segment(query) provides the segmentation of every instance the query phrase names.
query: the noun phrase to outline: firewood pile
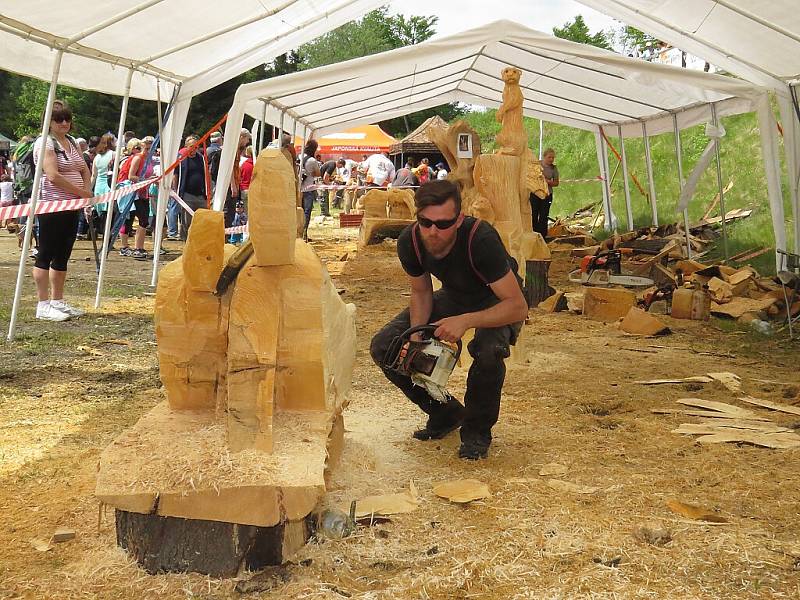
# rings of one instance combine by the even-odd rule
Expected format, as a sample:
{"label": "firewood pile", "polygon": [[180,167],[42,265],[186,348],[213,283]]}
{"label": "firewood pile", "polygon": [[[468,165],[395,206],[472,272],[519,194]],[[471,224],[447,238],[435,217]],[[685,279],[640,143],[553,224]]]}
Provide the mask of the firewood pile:
{"label": "firewood pile", "polygon": [[[647,277],[653,280],[654,286],[637,292],[637,305],[654,314],[669,314],[675,318],[707,319],[709,315],[737,320],[765,333],[786,323],[788,310],[793,317],[800,313],[800,299],[789,290],[788,299],[784,299],[784,290],[776,280],[762,276],[755,268],[742,263],[773,250],[769,248],[753,248],[732,256],[726,265],[702,261],[710,245],[718,239],[722,217],[705,217],[690,227],[688,237],[681,224],[674,223],[615,234],[602,241],[597,241],[590,233],[592,223],[597,221],[595,211],[602,208],[597,204],[584,207],[569,217],[555,221],[548,231],[549,247],[553,253],[568,252],[573,261],[578,262],[584,257],[611,250],[621,250],[623,258],[622,269],[625,274]],[[698,295],[705,296],[706,310],[684,310],[683,301],[690,296],[695,292],[694,306],[698,301]],[[726,213],[725,222],[746,218],[753,211],[737,209]],[[565,303],[550,302],[543,306],[556,310],[566,308]],[[693,259],[688,258],[687,239]]]}

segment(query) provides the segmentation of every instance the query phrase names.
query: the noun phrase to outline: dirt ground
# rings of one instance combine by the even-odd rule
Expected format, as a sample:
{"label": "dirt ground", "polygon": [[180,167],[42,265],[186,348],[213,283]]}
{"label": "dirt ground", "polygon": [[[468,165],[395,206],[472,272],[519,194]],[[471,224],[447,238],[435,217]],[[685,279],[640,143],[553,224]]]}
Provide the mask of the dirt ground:
{"label": "dirt ground", "polygon": [[[387,383],[366,352],[372,334],[407,303],[407,287],[390,242],[357,253],[353,230],[312,230],[312,236],[345,300],[357,305],[358,353],[351,403],[346,412],[346,447],[326,502],[341,505],[366,494],[404,491],[412,479],[423,500],[419,509],[341,540],[307,544],[292,560],[289,579],[258,598],[530,599],[535,598],[800,598],[800,479],[797,450],[774,450],[734,444],[703,446],[671,429],[697,418],[653,413],[653,409],[678,407],[675,399],[690,397],[741,404],[719,383],[642,386],[635,380],[689,376],[728,370],[741,376],[744,394],[800,407],[799,349],[784,338],[764,338],[713,319],[709,325],[666,318],[674,333],[658,339],[629,338],[612,326],[569,313],[545,314],[533,310],[508,371],[501,412],[489,458],[475,463],[457,459],[457,435],[435,442],[416,442],[409,435],[423,420],[415,408]],[[161,399],[151,312],[150,264],[113,255],[103,309],[62,325],[33,320],[33,284],[27,276],[18,339],[0,349],[0,598],[238,598],[234,580],[218,580],[194,574],[149,576],[115,546],[113,513],[103,514],[92,494],[99,451]],[[66,295],[84,308],[92,305],[95,277],[88,242],[78,242]],[[490,484],[492,496],[466,505],[452,505],[432,494],[436,482],[473,477]],[[0,318],[7,325],[18,259],[15,240],[4,232],[0,238]],[[725,524],[704,524],[671,512],[665,502],[673,499],[702,506],[727,519]],[[655,546],[633,536],[639,526],[668,530],[671,542]],[[77,538],[45,550],[35,549],[61,525],[76,530]],[[550,282],[564,290],[569,259],[555,259]],[[548,478],[595,488],[590,494],[552,488]],[[800,417],[755,408],[777,423],[800,426]],[[539,476],[542,465],[555,462],[567,468],[561,476]],[[463,395],[465,373],[457,369],[451,390]]]}

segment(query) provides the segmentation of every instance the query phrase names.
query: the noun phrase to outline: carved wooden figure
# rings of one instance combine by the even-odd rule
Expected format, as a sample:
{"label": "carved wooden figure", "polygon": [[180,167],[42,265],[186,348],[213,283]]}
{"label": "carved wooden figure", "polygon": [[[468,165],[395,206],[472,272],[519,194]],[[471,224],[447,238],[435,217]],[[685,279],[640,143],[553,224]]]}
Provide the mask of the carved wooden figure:
{"label": "carved wooden figure", "polygon": [[522,71],[513,67],[507,67],[502,70],[501,75],[504,85],[502,96],[502,104],[496,114],[496,120],[502,124],[501,130],[496,139],[500,147],[497,152],[501,154],[516,156],[521,156],[527,146],[527,137],[523,125],[523,106],[524,98],[519,83]]}
{"label": "carved wooden figure", "polygon": [[410,189],[390,189],[370,189],[360,200],[364,211],[364,215],[359,233],[359,248],[379,242],[386,237],[397,237],[402,229],[409,224],[414,222],[416,211],[414,203],[414,192]]}
{"label": "carved wooden figure", "polygon": [[117,539],[149,572],[192,570],[215,575],[234,575],[241,569],[279,563],[308,538],[305,520],[324,492],[326,470],[335,460],[343,438],[342,411],[346,403],[355,356],[354,306],[343,303],[318,257],[306,243],[295,239],[296,198],[292,165],[279,150],[264,150],[256,162],[249,195],[250,231],[254,252],[222,296],[213,295],[220,274],[234,247],[223,245],[222,214],[199,209],[191,227],[184,256],[163,269],[156,296],[156,325],[161,373],[168,398],[121,435],[102,453],[96,487],[97,498],[116,509]]}

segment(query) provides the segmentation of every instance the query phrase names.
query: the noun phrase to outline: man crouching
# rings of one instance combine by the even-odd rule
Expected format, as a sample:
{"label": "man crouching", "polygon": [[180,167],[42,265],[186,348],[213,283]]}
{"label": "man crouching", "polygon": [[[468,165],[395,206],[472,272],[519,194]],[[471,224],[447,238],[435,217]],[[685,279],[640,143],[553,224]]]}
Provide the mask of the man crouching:
{"label": "man crouching", "polygon": [[[417,222],[404,230],[398,239],[397,250],[402,267],[409,276],[411,288],[410,305],[375,335],[371,343],[371,357],[383,370],[387,378],[428,415],[426,426],[412,434],[418,440],[440,439],[460,426],[461,444],[458,457],[473,460],[487,456],[492,437],[491,429],[498,419],[501,393],[506,371],[504,361],[509,355],[528,309],[516,272],[516,261],[509,256],[497,232],[490,224],[462,214],[460,193],[456,185],[446,180],[436,180],[421,186],[416,193]],[[445,403],[434,400],[423,387],[414,385],[409,377],[383,367],[384,356],[393,339],[411,327],[430,323],[437,326],[434,336],[442,341],[457,342],[470,327],[476,329],[474,338],[467,347],[474,361],[469,371],[463,405],[450,395]],[[442,290],[433,293],[431,274],[442,282]]]}

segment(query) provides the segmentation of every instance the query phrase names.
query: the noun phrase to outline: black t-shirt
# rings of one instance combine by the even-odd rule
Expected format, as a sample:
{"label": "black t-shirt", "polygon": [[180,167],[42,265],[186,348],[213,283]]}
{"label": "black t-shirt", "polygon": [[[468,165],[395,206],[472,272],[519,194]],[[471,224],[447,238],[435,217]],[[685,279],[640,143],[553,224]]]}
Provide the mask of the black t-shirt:
{"label": "black t-shirt", "polygon": [[183,175],[186,179],[184,189],[186,193],[201,196],[205,196],[205,167],[203,157],[198,153],[193,157],[188,157],[182,164],[182,168],[185,164]]}
{"label": "black t-shirt", "polygon": [[336,172],[336,161],[332,160],[329,160],[322,165],[320,169],[320,176],[328,175],[332,177]]}
{"label": "black t-shirt", "polygon": [[458,230],[456,242],[450,252],[441,259],[435,259],[426,250],[419,231],[416,232],[417,243],[422,260],[422,266],[417,258],[412,239],[412,224],[399,235],[397,247],[398,256],[404,269],[410,276],[417,277],[427,272],[437,277],[442,283],[442,288],[451,300],[471,310],[481,310],[496,303],[498,299],[486,283],[493,283],[505,276],[511,268],[508,254],[496,230],[483,220],[478,226],[472,240],[472,258],[475,268],[487,282],[481,280],[470,265],[468,247],[469,236],[476,219],[472,217],[466,217]]}

